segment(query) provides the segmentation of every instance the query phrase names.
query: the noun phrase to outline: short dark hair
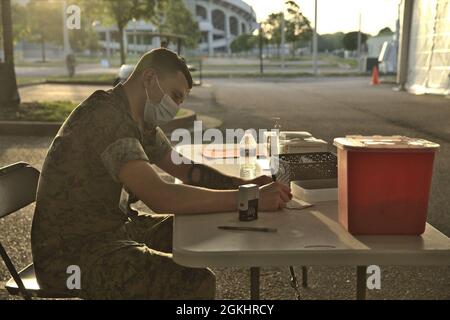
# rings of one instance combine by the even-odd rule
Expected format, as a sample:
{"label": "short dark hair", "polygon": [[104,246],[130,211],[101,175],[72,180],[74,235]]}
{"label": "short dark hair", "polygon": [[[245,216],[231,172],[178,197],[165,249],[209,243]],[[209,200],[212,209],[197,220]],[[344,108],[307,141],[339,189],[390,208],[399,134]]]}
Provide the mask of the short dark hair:
{"label": "short dark hair", "polygon": [[168,49],[164,48],[158,48],[150,51],[144,54],[141,58],[137,64],[133,73],[134,76],[142,74],[143,71],[149,68],[154,69],[157,73],[159,75],[163,76],[169,73],[175,74],[177,71],[181,71],[185,77],[188,83],[190,90],[193,85],[193,80],[189,70],[184,59],[180,56],[174,52]]}

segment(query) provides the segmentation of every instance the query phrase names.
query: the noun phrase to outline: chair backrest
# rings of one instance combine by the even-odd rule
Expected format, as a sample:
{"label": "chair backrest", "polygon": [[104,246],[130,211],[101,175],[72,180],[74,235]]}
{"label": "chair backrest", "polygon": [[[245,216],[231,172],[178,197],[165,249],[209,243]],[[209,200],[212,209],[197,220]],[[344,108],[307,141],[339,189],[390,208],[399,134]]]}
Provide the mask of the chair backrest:
{"label": "chair backrest", "polygon": [[[40,174],[38,170],[23,162],[19,162],[2,168],[0,168],[0,219],[19,210],[27,206],[35,201],[38,182]],[[20,292],[25,299],[31,299],[30,295],[27,291],[17,271],[2,244],[0,242],[0,255],[11,274],[18,287]]]}
{"label": "chair backrest", "polygon": [[0,168],[0,219],[34,202],[36,197],[36,192],[40,173],[38,170],[23,162],[19,162],[2,168]]}

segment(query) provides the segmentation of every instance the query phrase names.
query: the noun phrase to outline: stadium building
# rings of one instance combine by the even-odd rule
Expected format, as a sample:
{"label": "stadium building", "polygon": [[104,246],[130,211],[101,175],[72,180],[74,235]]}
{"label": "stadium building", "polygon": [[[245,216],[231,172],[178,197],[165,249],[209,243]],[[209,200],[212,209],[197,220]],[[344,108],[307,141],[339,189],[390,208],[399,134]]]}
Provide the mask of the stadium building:
{"label": "stadium building", "polygon": [[[253,8],[241,0],[184,0],[187,8],[191,11],[193,15],[198,22],[201,33],[201,38],[198,46],[194,53],[201,54],[212,55],[218,53],[230,53],[230,45],[234,38],[242,34],[252,33],[256,27],[256,16]],[[142,53],[161,45],[161,41],[165,41],[165,37],[157,36],[157,28],[149,22],[139,21],[130,21],[126,28],[124,36],[125,46],[129,52]],[[100,44],[108,54],[119,49],[118,33],[117,28],[99,25],[94,29],[99,33]],[[169,39],[169,48],[175,49],[176,44]]]}

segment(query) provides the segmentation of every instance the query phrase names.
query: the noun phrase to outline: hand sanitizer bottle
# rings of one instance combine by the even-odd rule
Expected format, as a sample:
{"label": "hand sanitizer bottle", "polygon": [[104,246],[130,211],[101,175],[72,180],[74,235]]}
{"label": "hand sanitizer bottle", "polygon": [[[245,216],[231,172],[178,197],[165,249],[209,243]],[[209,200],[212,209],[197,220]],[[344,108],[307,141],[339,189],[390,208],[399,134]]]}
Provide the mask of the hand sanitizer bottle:
{"label": "hand sanitizer bottle", "polygon": [[240,156],[239,160],[240,168],[240,177],[246,179],[252,179],[256,177],[257,166],[256,162],[257,156],[256,154],[257,150],[257,144],[253,135],[251,131],[247,130],[244,135],[240,143]]}

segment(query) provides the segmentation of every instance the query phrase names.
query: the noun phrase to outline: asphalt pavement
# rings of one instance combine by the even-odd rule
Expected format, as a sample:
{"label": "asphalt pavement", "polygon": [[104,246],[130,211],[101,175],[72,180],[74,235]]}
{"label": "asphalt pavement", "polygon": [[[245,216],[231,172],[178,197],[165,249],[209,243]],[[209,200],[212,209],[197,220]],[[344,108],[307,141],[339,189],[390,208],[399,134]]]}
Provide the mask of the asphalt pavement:
{"label": "asphalt pavement", "polygon": [[[306,130],[332,144],[334,138],[348,134],[387,135],[399,134],[427,139],[440,144],[441,149],[436,158],[433,177],[428,221],[450,237],[450,99],[434,96],[416,96],[406,93],[393,91],[391,85],[369,86],[369,78],[300,78],[296,79],[224,79],[206,80],[205,86],[194,89],[186,106],[202,114],[223,120],[221,129],[248,128],[271,128],[273,124],[272,117],[280,117],[282,128],[288,130]],[[382,289],[368,291],[367,299],[450,299],[450,267],[382,267]],[[310,287],[302,290],[302,298],[307,299],[355,299],[355,268],[345,267],[309,267]],[[31,259],[29,240],[33,205],[19,214],[0,220],[0,239],[20,267],[24,267]],[[0,136],[0,166],[19,161],[26,161],[40,169],[52,137],[22,137]],[[249,299],[249,270],[242,268],[215,269],[217,277],[217,297],[227,299]],[[289,286],[289,268],[264,268],[261,275],[262,299],[295,299],[295,294]],[[20,89],[24,101],[39,93],[41,97],[55,95],[47,92],[47,87],[30,87]],[[75,92],[70,98],[79,102],[95,88],[86,86],[74,86],[66,90]],[[0,282],[9,278],[4,265],[0,263]],[[5,292],[0,290],[0,299],[11,298]]]}

